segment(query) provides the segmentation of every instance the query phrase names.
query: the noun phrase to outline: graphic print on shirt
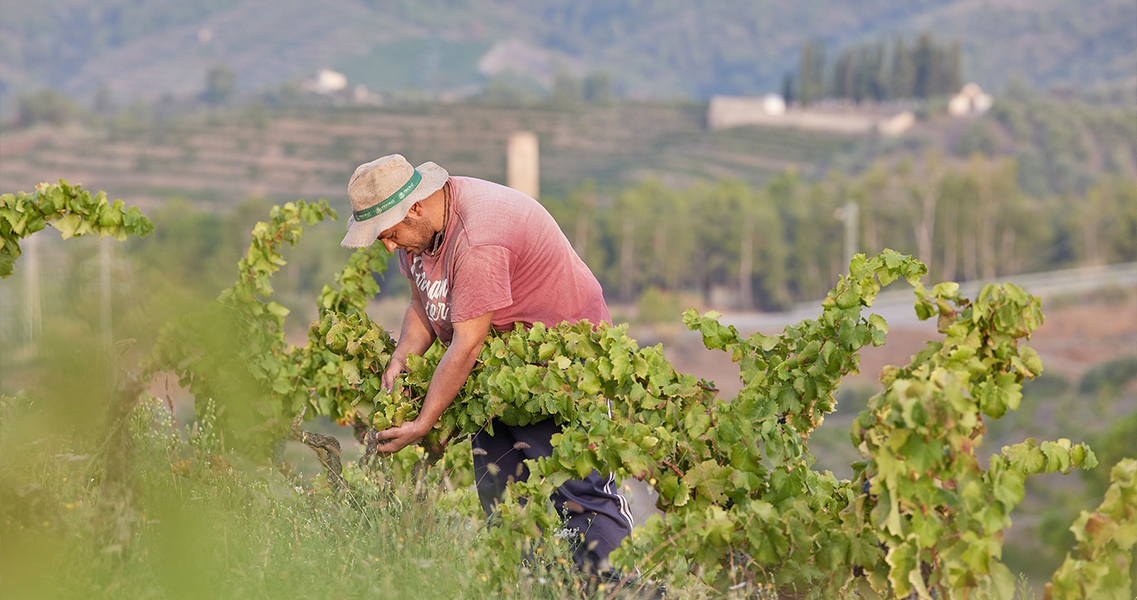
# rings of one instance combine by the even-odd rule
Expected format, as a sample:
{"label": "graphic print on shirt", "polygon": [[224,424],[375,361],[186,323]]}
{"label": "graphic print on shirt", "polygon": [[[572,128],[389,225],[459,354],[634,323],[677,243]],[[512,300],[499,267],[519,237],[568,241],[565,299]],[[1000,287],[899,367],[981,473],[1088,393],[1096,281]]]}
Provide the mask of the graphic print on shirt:
{"label": "graphic print on shirt", "polygon": [[428,317],[434,326],[436,333],[450,329],[450,309],[449,284],[447,278],[437,279],[432,279],[428,277],[423,266],[422,256],[416,256],[412,262],[412,274]]}

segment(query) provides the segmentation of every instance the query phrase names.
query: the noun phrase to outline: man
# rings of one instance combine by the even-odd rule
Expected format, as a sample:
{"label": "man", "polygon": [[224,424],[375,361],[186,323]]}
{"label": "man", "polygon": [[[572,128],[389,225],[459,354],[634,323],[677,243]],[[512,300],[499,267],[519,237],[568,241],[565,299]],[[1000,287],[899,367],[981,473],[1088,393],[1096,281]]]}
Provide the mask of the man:
{"label": "man", "polygon": [[[423,354],[437,338],[447,348],[433,375],[419,415],[414,421],[378,433],[382,452],[395,452],[423,438],[465,384],[490,329],[512,331],[516,323],[554,325],[564,321],[611,322],[599,283],[573,249],[551,216],[536,200],[516,190],[473,178],[453,177],[431,161],[414,168],[400,155],[389,155],[359,166],[348,183],[353,212],[342,246],[366,247],[378,240],[391,252],[397,249],[401,272],[412,281],[412,296],[396,348],[381,381],[390,390],[410,354]],[[566,482],[552,498],[558,511],[567,517],[567,527],[584,535],[574,557],[579,567],[597,574],[608,569],[607,556],[631,530],[631,515],[613,480],[594,471],[586,479]],[[552,454],[551,436],[561,430],[551,418],[520,428],[495,422],[492,436],[483,431],[473,437],[475,474],[479,498],[488,516],[509,479],[529,477],[522,461]]]}

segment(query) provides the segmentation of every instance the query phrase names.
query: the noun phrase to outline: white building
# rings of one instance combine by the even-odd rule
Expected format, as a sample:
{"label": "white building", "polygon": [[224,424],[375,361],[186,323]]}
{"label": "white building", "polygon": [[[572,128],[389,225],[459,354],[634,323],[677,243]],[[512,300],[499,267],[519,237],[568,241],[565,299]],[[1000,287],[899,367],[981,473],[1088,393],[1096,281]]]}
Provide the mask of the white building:
{"label": "white building", "polygon": [[750,124],[756,124],[769,118],[781,116],[786,112],[786,105],[784,99],[778,94],[768,94],[762,97],[748,97],[716,95],[711,98],[708,113],[708,126],[713,130],[721,129]]}
{"label": "white building", "polygon": [[763,110],[768,114],[774,116],[781,115],[786,112],[786,105],[785,101],[781,95],[771,93],[766,95],[762,98]]}
{"label": "white building", "polygon": [[342,91],[347,87],[347,79],[344,74],[328,69],[321,69],[318,73],[314,88],[317,93],[326,94],[330,94]]}
{"label": "white building", "polygon": [[964,85],[960,92],[949,100],[948,111],[952,116],[965,116],[983,114],[991,108],[993,101],[992,96],[985,94],[975,82]]}
{"label": "white building", "polygon": [[887,136],[899,136],[915,124],[915,115],[909,110],[891,107],[860,108],[856,107],[812,108],[788,110],[783,99],[774,93],[761,97],[713,96],[710,101],[707,116],[708,127],[713,130],[749,125],[773,127],[787,127],[847,134],[863,134],[875,131]]}

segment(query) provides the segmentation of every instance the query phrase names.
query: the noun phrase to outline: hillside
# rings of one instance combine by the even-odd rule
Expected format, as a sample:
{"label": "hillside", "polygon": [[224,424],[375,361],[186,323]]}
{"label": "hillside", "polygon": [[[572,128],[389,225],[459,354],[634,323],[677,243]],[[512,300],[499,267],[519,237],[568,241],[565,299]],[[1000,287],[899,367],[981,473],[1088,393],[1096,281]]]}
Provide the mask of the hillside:
{"label": "hillside", "polygon": [[509,134],[521,128],[536,131],[541,139],[542,193],[558,196],[592,178],[607,188],[629,185],[651,177],[682,187],[697,179],[737,178],[755,183],[791,167],[811,176],[821,173],[837,156],[854,148],[861,140],[854,137],[812,132],[746,129],[712,132],[704,126],[705,105],[631,103],[578,109],[509,108],[468,105],[311,110],[301,114],[252,108],[229,113],[191,114],[145,123],[127,115],[100,126],[42,127],[6,132],[0,146],[4,168],[0,175],[0,190],[30,189],[37,182],[61,178],[83,182],[88,188],[111,189],[131,201],[143,204],[176,195],[220,206],[252,194],[286,199],[323,197],[340,200],[348,177],[357,164],[397,151],[416,163],[432,159],[455,173],[505,182],[505,149]]}
{"label": "hillside", "polygon": [[183,96],[201,93],[208,68],[223,63],[236,71],[238,88],[250,92],[309,77],[319,68],[332,67],[345,71],[351,84],[363,83],[378,91],[408,88],[462,94],[494,80],[546,92],[560,71],[580,76],[602,72],[610,75],[617,94],[632,98],[705,97],[716,93],[753,94],[780,89],[782,74],[796,70],[803,42],[822,42],[831,50],[862,41],[933,31],[939,39],[960,41],[963,51],[963,76],[989,89],[1000,89],[1014,76],[1041,87],[1063,86],[1077,88],[1136,83],[1137,6],[1127,0],[1100,0],[1089,5],[1051,0],[1031,2],[955,0],[819,2],[606,2],[598,0],[558,0],[536,3],[512,0],[400,1],[334,0],[317,4],[295,0],[212,0],[187,4],[170,1],[48,0],[33,3],[4,0],[0,21],[0,102],[10,113],[12,96],[50,85],[84,100],[103,85],[120,105],[139,97]]}
{"label": "hillside", "polygon": [[542,195],[559,198],[591,179],[605,196],[652,178],[677,189],[699,180],[739,179],[755,185],[791,168],[812,181],[836,170],[855,176],[877,161],[892,162],[933,152],[961,161],[975,152],[1017,159],[1019,186],[1034,196],[1082,192],[1103,174],[1137,178],[1137,120],[1132,110],[1093,106],[1013,89],[983,118],[953,118],[932,109],[899,138],[751,126],[713,131],[706,126],[706,102],[527,103],[521,104],[456,103],[369,107],[298,106],[274,110],[259,102],[232,109],[168,108],[162,103],[138,105],[111,115],[85,115],[60,126],[45,123],[4,131],[0,141],[0,190],[29,190],[37,183],[62,178],[82,183],[89,189],[107,189],[141,205],[178,195],[217,208],[251,195],[284,200],[340,197],[353,166],[395,151],[417,162],[433,160],[455,173],[505,182],[505,145],[510,134],[523,128],[539,135]]}

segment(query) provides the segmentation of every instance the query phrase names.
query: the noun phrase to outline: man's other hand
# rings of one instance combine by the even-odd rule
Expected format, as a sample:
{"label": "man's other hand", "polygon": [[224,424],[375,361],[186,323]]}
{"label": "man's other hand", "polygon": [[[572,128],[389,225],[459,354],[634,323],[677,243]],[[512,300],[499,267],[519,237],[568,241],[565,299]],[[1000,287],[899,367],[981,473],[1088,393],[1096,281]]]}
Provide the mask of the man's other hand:
{"label": "man's other hand", "polygon": [[422,439],[429,431],[430,425],[423,426],[417,420],[404,423],[400,426],[377,432],[376,437],[379,441],[377,451],[384,454],[397,452],[407,446],[415,443]]}

